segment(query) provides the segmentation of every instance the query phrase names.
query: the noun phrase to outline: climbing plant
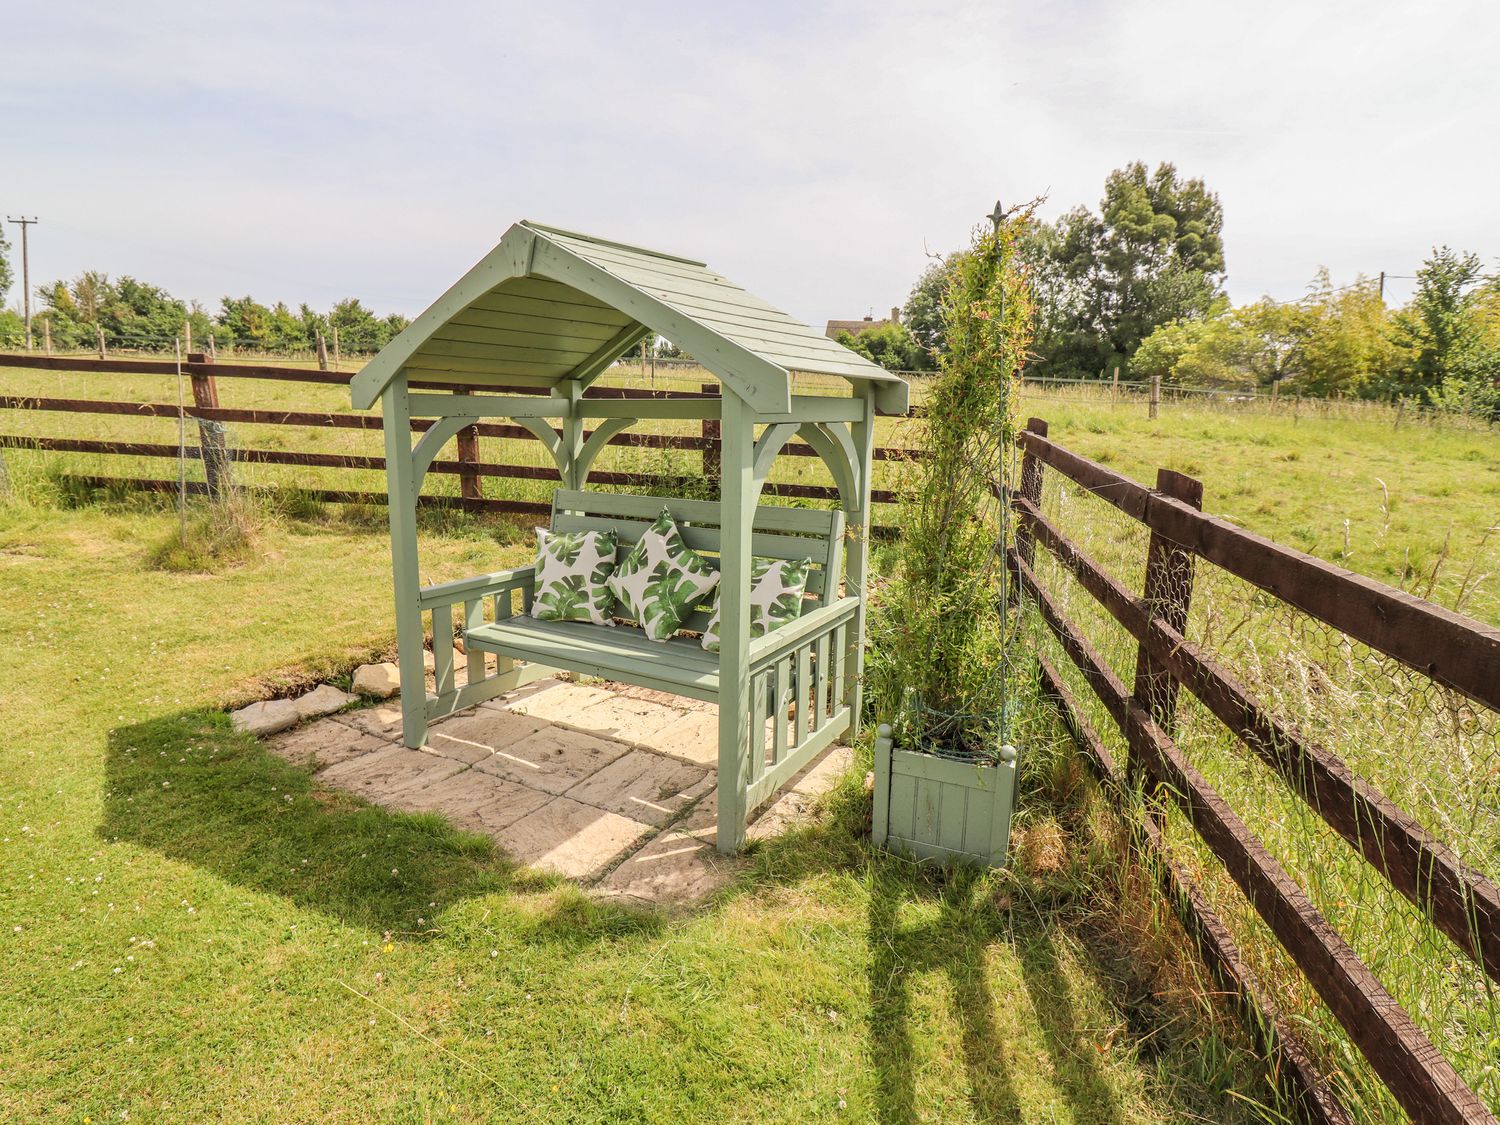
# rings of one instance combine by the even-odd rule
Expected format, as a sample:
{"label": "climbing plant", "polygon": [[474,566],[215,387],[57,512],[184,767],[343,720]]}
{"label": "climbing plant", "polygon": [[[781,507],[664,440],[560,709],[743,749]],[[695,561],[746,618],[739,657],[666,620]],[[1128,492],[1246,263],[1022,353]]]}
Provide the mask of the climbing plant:
{"label": "climbing plant", "polygon": [[899,744],[909,749],[985,756],[997,751],[1008,624],[1003,610],[1004,549],[1010,514],[1002,498],[1014,458],[1019,378],[1032,336],[1035,309],[1016,245],[1032,214],[1027,208],[975,233],[971,247],[956,257],[941,310],[945,347],[915,423],[922,456],[905,464],[900,509],[901,539],[872,624],[871,693],[880,720],[892,723]]}

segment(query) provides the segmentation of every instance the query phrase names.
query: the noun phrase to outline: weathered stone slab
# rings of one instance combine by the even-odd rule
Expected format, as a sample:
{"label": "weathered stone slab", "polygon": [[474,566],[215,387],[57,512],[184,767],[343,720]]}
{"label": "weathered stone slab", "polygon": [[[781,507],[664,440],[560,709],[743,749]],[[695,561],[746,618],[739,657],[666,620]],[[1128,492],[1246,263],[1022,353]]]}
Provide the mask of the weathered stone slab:
{"label": "weathered stone slab", "polygon": [[579,782],[628,752],[629,748],[622,744],[550,724],[517,742],[496,748],[493,754],[475,764],[474,768],[556,795],[564,793]]}
{"label": "weathered stone slab", "polygon": [[649,701],[680,710],[718,712],[715,704],[685,696],[681,696],[655,689],[611,681],[603,681],[598,684],[616,696]]}
{"label": "weathered stone slab", "polygon": [[349,760],[321,771],[318,776],[323,783],[358,795],[378,804],[390,806],[398,794],[407,789],[431,784],[466,768],[462,763],[402,746],[390,746],[384,749]]}
{"label": "weathered stone slab", "polygon": [[552,801],[551,796],[476,770],[466,769],[431,783],[401,790],[390,800],[391,807],[412,811],[435,811],[443,814],[459,827],[493,836],[498,831]]}
{"label": "weathered stone slab", "polygon": [[651,831],[651,825],[563,797],[557,797],[542,807],[499,831],[495,837],[498,844],[518,862],[576,879],[587,879],[598,874]]}
{"label": "weathered stone slab", "polygon": [[663,754],[709,768],[716,768],[718,757],[718,711],[695,711],[685,712],[652,738],[649,748]]}
{"label": "weathered stone slab", "polygon": [[519,694],[514,701],[507,700],[505,705],[508,709],[552,722],[570,723],[572,718],[589,706],[610,697],[608,692],[598,688],[553,680],[543,689],[524,695]]}
{"label": "weathered stone slab", "polygon": [[352,685],[354,692],[366,696],[381,699],[389,698],[400,691],[399,671],[395,663],[362,664],[354,673]]}
{"label": "weathered stone slab", "polygon": [[390,739],[400,739],[402,732],[402,713],[400,707],[394,704],[383,704],[339,714],[333,720],[347,725],[364,733],[376,735]]}
{"label": "weathered stone slab", "polygon": [[508,749],[548,725],[544,720],[508,711],[479,709],[442,720],[430,727],[425,750],[473,765],[490,757],[499,750]]}
{"label": "weathered stone slab", "polygon": [[581,709],[571,716],[552,720],[597,736],[647,747],[654,746],[654,738],[684,715],[682,710],[665,706],[658,702],[606,693],[604,698]]}
{"label": "weathered stone slab", "polygon": [[286,730],[301,720],[296,704],[283,698],[253,703],[231,713],[232,725],[238,730],[260,737]]}
{"label": "weathered stone slab", "polygon": [[651,905],[684,905],[702,900],[728,884],[742,864],[742,860],[720,855],[715,849],[717,804],[711,793],[681,824],[662,833],[612,871],[599,887],[600,892]]}
{"label": "weathered stone slab", "polygon": [[334,713],[357,701],[357,697],[328,684],[322,684],[293,701],[300,718],[304,720],[318,718]]}
{"label": "weathered stone slab", "polygon": [[279,757],[296,764],[314,764],[319,768],[335,765],[361,755],[389,747],[391,743],[383,737],[363,733],[347,725],[331,720],[323,720],[306,724],[285,733],[273,736],[266,741],[267,749]]}
{"label": "weathered stone slab", "polygon": [[760,812],[748,827],[747,838],[756,840],[769,838],[781,834],[798,823],[804,823],[810,818],[819,798],[831,790],[852,764],[854,752],[848,747],[836,744],[792,778],[791,782]]}
{"label": "weathered stone slab", "polygon": [[644,750],[632,750],[569,789],[566,794],[571,799],[594,805],[658,827],[666,826],[713,785],[712,775],[704,769]]}

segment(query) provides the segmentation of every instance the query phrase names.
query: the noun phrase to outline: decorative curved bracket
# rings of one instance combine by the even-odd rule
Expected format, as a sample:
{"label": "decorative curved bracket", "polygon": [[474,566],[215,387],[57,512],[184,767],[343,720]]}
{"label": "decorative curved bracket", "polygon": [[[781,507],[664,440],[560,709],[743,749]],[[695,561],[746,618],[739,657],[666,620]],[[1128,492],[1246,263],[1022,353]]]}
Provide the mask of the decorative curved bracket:
{"label": "decorative curved bracket", "polygon": [[816,451],[827,466],[840,493],[842,504],[846,512],[857,514],[863,507],[860,460],[851,435],[846,427],[836,424],[818,424],[808,423],[802,425],[799,432],[804,441]]}
{"label": "decorative curved bracket", "polygon": [[426,475],[438,452],[462,430],[473,423],[472,417],[439,417],[423,434],[411,452],[413,479],[413,495],[419,495]]}
{"label": "decorative curved bracket", "polygon": [[577,458],[577,471],[578,481],[576,487],[584,488],[591,470],[593,461],[609,442],[620,433],[639,422],[637,418],[607,418],[602,420],[598,426],[583,443]]}
{"label": "decorative curved bracket", "polygon": [[775,423],[767,426],[760,437],[755,443],[753,451],[752,468],[754,495],[758,497],[763,488],[775,459],[786,444],[799,430],[801,423]]}
{"label": "decorative curved bracket", "polygon": [[512,417],[510,421],[530,431],[542,444],[547,449],[558,469],[560,476],[565,476],[567,471],[566,460],[561,438],[558,433],[545,419],[534,417]]}

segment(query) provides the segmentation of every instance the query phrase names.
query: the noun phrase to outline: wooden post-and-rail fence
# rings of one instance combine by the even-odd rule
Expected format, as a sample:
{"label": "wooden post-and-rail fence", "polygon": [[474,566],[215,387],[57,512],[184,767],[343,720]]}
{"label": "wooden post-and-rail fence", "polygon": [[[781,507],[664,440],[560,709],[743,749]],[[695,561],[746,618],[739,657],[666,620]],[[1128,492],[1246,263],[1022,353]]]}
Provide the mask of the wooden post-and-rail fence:
{"label": "wooden post-and-rail fence", "polygon": [[[1174,741],[1177,691],[1186,689],[1393,888],[1411,902],[1490,978],[1500,983],[1500,889],[1324,747],[1298,735],[1205,650],[1184,635],[1198,562],[1211,563],[1488,710],[1500,713],[1500,631],[1273,542],[1201,512],[1202,486],[1196,480],[1162,469],[1153,491],[1048,439],[1046,422],[1033,418],[1021,436],[1023,456],[1019,487],[1013,499],[1019,527],[1007,560],[1021,601],[1034,608],[1124,736],[1129,755],[1121,768],[1055,666],[1039,653],[1041,684],[1133,827],[1134,839],[1209,969],[1272,1057],[1282,1086],[1306,1121],[1351,1121],[1294,1030],[1245,961],[1225,924],[1163,844],[1162,819],[1168,801],[1177,807],[1276,937],[1391,1094],[1414,1120],[1425,1122],[1496,1122],[1494,1115]],[[1134,595],[1090,557],[1041,509],[1043,474],[1050,469],[1150,529],[1143,595]],[[1139,645],[1133,686],[1122,681],[1038,575],[1034,554],[1039,543]]]}
{"label": "wooden post-and-rail fence", "polygon": [[[188,482],[187,491],[221,497],[227,488],[233,463],[382,471],[384,457],[233,446],[226,439],[225,423],[381,431],[381,416],[372,413],[295,411],[224,407],[220,402],[219,385],[223,380],[261,380],[348,386],[350,373],[259,364],[216,364],[210,354],[190,353],[180,367],[192,385],[192,405],[184,413],[198,424],[200,444],[186,448],[187,457],[204,461],[205,482]],[[535,432],[517,425],[477,422],[457,435],[456,458],[433,461],[430,480],[443,475],[459,476],[458,496],[426,493],[419,500],[425,505],[544,517],[551,515],[549,504],[485,496],[485,481],[495,479],[557,481],[555,468],[481,461],[479,438],[538,440]],[[0,432],[0,448],[176,459],[182,452],[176,444],[105,440],[62,434],[45,436]],[[138,417],[179,418],[176,403],[85,399],[0,393],[0,409]],[[179,367],[173,360],[133,360],[0,354],[0,368],[93,374],[105,377],[120,375],[176,375]],[[625,431],[610,438],[609,445],[700,452],[706,477],[716,481],[720,443],[717,421],[705,421],[700,435]],[[72,478],[85,486],[163,492],[178,491],[177,479],[79,475]],[[669,488],[681,480],[661,473],[594,471],[589,483],[600,486]],[[837,489],[831,485],[770,481],[763,489],[768,496],[837,501]],[[677,398],[719,394],[717,384],[706,384],[698,393],[597,387],[587,390],[585,398]],[[296,490],[311,499],[335,503],[386,503],[386,492],[300,487]],[[875,448],[876,460],[900,460],[918,454],[902,448]],[[818,457],[812,446],[792,441],[782,451],[789,456]],[[436,382],[412,382],[412,388],[466,392],[470,389]],[[892,490],[874,489],[871,500],[878,505],[896,502]],[[412,430],[423,431],[432,424],[426,419],[412,419]],[[498,387],[499,392],[527,393],[535,388]],[[873,533],[889,535],[892,529],[876,526]]]}

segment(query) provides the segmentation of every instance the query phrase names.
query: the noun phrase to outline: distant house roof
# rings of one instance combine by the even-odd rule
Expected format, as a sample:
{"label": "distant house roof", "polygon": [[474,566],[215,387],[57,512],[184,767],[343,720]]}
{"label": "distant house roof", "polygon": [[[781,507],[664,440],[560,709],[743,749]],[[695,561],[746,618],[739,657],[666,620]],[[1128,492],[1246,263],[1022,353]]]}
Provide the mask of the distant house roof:
{"label": "distant house roof", "polygon": [[893,307],[888,318],[876,319],[869,315],[859,320],[830,320],[826,322],[825,336],[835,340],[842,331],[857,336],[863,332],[882,327],[892,323],[900,323],[900,308]]}

